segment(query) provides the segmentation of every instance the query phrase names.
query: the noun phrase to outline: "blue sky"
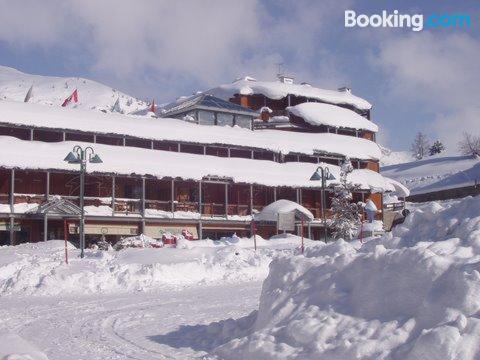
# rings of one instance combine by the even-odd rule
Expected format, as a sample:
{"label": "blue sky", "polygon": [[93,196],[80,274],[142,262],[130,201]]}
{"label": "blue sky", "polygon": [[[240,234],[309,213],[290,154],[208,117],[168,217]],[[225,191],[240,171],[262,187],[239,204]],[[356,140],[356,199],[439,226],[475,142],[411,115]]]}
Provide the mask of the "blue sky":
{"label": "blue sky", "polygon": [[[250,75],[260,79],[273,79],[279,63],[299,81],[306,81],[322,88],[336,88],[343,85],[349,85],[355,94],[367,99],[374,105],[373,118],[380,126],[379,142],[395,149],[407,149],[416,132],[425,131],[433,141],[438,138],[446,143],[449,152],[456,153],[456,144],[463,131],[479,133],[480,105],[480,66],[480,8],[477,1],[360,1],[348,0],[326,1],[176,1],[50,0],[21,0],[13,1],[0,0],[0,64],[14,67],[25,72],[48,75],[86,77],[108,84],[134,96],[165,102],[222,83],[230,82],[238,76]],[[467,13],[473,20],[471,29],[449,29],[414,32],[408,29],[344,28],[344,12],[349,8],[359,13],[374,14],[385,10],[428,15],[434,13]]]}

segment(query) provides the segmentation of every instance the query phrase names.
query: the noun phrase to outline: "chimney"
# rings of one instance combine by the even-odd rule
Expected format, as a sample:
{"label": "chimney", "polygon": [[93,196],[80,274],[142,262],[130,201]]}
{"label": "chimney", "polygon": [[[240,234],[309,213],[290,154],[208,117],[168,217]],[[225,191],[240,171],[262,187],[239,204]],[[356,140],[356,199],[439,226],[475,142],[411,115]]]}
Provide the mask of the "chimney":
{"label": "chimney", "polygon": [[294,82],[294,78],[293,76],[289,76],[284,74],[277,74],[277,79],[278,77],[279,81],[285,84],[293,84]]}

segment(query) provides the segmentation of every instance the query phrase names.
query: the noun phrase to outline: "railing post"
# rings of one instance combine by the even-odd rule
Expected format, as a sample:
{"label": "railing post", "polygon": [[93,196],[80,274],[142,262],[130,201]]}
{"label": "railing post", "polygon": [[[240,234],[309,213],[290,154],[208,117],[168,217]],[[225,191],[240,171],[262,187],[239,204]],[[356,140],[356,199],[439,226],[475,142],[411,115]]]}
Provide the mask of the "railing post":
{"label": "railing post", "polygon": [[9,200],[10,206],[10,212],[13,213],[14,213],[14,203],[15,205],[14,197],[15,179],[15,170],[13,169],[11,170],[10,189],[10,196]]}
{"label": "railing post", "polygon": [[249,198],[250,211],[250,215],[254,216],[253,215],[253,185],[250,185]]}

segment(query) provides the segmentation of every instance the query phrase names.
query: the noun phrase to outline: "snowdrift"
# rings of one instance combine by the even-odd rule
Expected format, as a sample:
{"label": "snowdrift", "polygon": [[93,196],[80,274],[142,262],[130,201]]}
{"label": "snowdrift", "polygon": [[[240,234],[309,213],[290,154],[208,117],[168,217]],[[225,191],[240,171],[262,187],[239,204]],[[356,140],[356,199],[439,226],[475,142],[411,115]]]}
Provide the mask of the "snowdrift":
{"label": "snowdrift", "polygon": [[47,356],[33,345],[28,342],[19,336],[15,334],[2,332],[0,335],[0,359],[5,360],[48,360]]}
{"label": "snowdrift", "polygon": [[261,281],[268,275],[268,266],[275,254],[284,252],[292,254],[297,252],[301,242],[295,235],[284,238],[266,240],[256,237],[259,248],[256,253],[253,249],[253,239],[232,237],[219,241],[204,240],[194,242],[180,239],[177,248],[163,248],[159,249],[145,248],[131,248],[119,251],[87,250],[85,259],[79,259],[79,250],[69,245],[69,266],[64,263],[64,242],[59,240],[51,240],[47,242],[0,247],[0,296],[25,296],[29,295],[50,296],[70,294],[82,294],[145,291],[168,287],[173,288],[202,284],[213,284],[221,282]]}
{"label": "snowdrift", "polygon": [[467,198],[460,201],[436,202],[423,205],[416,209],[406,223],[390,234],[362,245],[357,242],[348,243],[342,240],[323,246],[307,249],[305,256],[281,257],[271,262],[269,275],[264,282],[258,311],[233,323],[227,321],[228,327],[220,329],[224,339],[236,337],[213,351],[222,358],[235,359],[253,358],[260,359],[354,359],[472,359],[480,357],[480,271],[480,198]]}

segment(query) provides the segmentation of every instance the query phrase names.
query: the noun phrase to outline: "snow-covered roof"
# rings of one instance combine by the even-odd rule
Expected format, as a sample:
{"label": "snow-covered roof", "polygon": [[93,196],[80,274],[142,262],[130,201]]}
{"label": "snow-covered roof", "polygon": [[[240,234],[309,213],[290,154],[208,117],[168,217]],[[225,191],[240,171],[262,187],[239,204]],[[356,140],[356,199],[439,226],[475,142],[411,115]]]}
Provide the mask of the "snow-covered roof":
{"label": "snow-covered roof", "polygon": [[461,187],[470,186],[480,183],[480,159],[472,156],[433,156],[426,159],[383,167],[381,170],[382,174],[403,184],[409,189],[412,195],[432,192]]}
{"label": "snow-covered roof", "polygon": [[278,215],[281,214],[293,212],[295,213],[295,218],[298,219],[313,220],[314,218],[313,214],[307,209],[301,205],[295,202],[285,199],[280,199],[270,204],[263,208],[261,212],[260,212],[254,216],[255,221],[278,221]]}
{"label": "snow-covered roof", "polygon": [[362,116],[351,110],[328,104],[309,102],[286,108],[293,115],[303,118],[308,123],[312,125],[322,125],[340,128],[348,128],[378,132],[378,126]]}
{"label": "snow-covered roof", "polygon": [[229,100],[235,94],[245,95],[262,94],[271,99],[280,99],[284,98],[290,94],[291,95],[306,97],[334,104],[343,104],[350,105],[362,110],[369,110],[372,106],[369,102],[352,94],[348,91],[327,90],[314,87],[308,84],[289,84],[277,81],[258,81],[249,77],[239,79],[230,84],[224,84],[204,92]]}
{"label": "snow-covered roof", "polygon": [[[21,140],[7,136],[0,136],[0,146],[2,153],[0,160],[0,166],[8,168],[74,170],[78,172],[78,166],[64,162],[64,158],[74,145],[81,144],[85,146],[93,146],[104,162],[100,164],[89,164],[87,168],[88,172],[101,172],[128,175],[133,174],[154,176],[158,178],[168,177],[189,180],[201,180],[206,177],[230,178],[237,183],[246,183],[273,186],[308,187],[320,187],[319,182],[309,180],[312,174],[316,169],[318,164],[303,163],[299,162],[279,163],[271,161],[236,158],[229,158],[137,148],[74,142],[69,141],[54,143]],[[393,192],[394,188],[378,173],[366,169],[356,170],[351,174],[350,180],[361,185],[364,190],[379,189]],[[323,164],[328,167],[336,179],[340,178],[340,170],[338,166]],[[333,184],[337,180],[330,180],[326,185]]]}
{"label": "snow-covered roof", "polygon": [[395,180],[387,177],[385,177],[386,181],[387,181],[393,185],[395,189],[395,195],[399,196],[404,198],[409,196],[410,195],[410,191],[408,188],[398,181]]}
{"label": "snow-covered roof", "polygon": [[252,131],[246,128],[223,126],[208,126],[189,123],[178,119],[164,118],[158,119],[99,112],[76,109],[70,109],[7,101],[0,101],[0,123],[5,123],[50,128],[132,136],[155,140],[188,142],[193,143],[217,145],[227,144],[244,147],[263,149],[286,154],[290,152],[311,155],[316,153],[341,155],[356,159],[366,159],[379,160],[381,153],[377,144],[368,140],[351,136],[322,133],[321,134],[292,132],[273,130],[262,130]]}

